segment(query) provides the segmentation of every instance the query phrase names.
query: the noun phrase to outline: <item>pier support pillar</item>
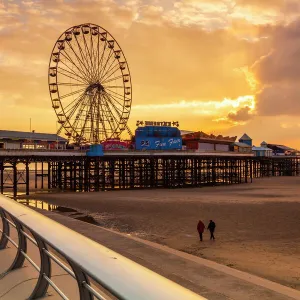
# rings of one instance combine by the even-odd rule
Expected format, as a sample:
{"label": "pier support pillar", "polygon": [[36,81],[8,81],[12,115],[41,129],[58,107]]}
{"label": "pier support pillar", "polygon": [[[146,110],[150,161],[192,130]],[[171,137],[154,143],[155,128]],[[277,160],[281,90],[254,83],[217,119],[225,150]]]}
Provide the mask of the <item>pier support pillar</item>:
{"label": "pier support pillar", "polygon": [[26,195],[29,195],[30,177],[29,174],[29,164],[27,161],[25,165],[26,167],[26,171],[25,169],[26,175]]}

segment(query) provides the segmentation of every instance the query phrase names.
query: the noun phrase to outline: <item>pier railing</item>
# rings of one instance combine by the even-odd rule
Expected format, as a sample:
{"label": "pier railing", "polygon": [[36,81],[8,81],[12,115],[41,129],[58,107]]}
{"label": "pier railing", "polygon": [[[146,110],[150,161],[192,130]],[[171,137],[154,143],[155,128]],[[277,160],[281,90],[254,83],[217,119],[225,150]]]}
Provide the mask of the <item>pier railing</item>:
{"label": "pier railing", "polygon": [[[0,277],[7,276],[13,270],[21,268],[26,259],[38,273],[38,279],[36,285],[29,298],[34,300],[45,296],[50,285],[63,299],[69,299],[61,287],[52,280],[52,264],[55,263],[74,279],[77,284],[80,298],[85,300],[96,299],[165,299],[184,299],[191,300],[203,298],[163,277],[149,270],[68,228],[17,202],[0,195],[0,212],[3,226],[0,230],[0,255],[4,254],[9,243],[17,249],[15,259],[11,265]],[[31,257],[27,245],[28,241],[38,248],[40,257],[37,262]],[[11,233],[12,229],[17,231],[18,241],[14,240]]]}

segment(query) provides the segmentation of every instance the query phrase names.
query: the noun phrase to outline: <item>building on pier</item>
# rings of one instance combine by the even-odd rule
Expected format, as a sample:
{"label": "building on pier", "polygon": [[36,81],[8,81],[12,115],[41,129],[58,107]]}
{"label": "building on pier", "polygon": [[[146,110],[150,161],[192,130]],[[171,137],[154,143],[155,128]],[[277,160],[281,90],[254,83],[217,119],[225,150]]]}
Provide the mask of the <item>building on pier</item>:
{"label": "building on pier", "polygon": [[272,144],[267,144],[267,147],[273,150],[273,154],[276,155],[290,155],[295,152],[295,149],[288,147],[284,145]]}
{"label": "building on pier", "polygon": [[177,127],[165,126],[144,126],[142,127],[138,127],[135,132],[135,149],[138,150],[182,150],[182,139],[180,131]]}
{"label": "building on pier", "polygon": [[29,149],[52,150],[59,149],[61,150],[66,149],[67,139],[61,137],[55,134],[42,133],[30,132],[12,131],[4,130],[0,130],[0,149]]}
{"label": "building on pier", "polygon": [[183,145],[185,145],[187,150],[191,149],[206,152],[211,151],[215,151],[226,152],[230,151],[231,146],[235,141],[237,137],[233,137],[218,135],[218,136],[211,134],[207,134],[201,131],[197,132],[196,132],[185,134],[182,137],[183,141]]}
{"label": "building on pier", "polygon": [[234,142],[232,145],[231,149],[235,152],[244,153],[252,153],[252,139],[245,133],[239,140],[238,142]]}
{"label": "building on pier", "polygon": [[269,157],[273,155],[273,150],[267,147],[267,143],[264,141],[263,141],[260,146],[261,147],[257,147],[253,146],[252,149],[253,152],[255,156],[262,157]]}

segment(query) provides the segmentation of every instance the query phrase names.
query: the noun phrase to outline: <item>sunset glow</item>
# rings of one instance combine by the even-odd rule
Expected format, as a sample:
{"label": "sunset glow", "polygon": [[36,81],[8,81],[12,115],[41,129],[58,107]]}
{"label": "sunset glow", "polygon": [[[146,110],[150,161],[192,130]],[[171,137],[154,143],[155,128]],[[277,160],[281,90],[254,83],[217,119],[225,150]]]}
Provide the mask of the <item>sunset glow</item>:
{"label": "sunset glow", "polygon": [[133,95],[132,109],[129,121],[130,128],[134,131],[136,120],[179,120],[181,130],[199,130],[237,136],[247,132],[257,145],[263,140],[300,148],[300,130],[298,118],[300,112],[299,89],[300,65],[300,2],[296,0],[265,0],[261,1],[245,0],[183,0],[179,1],[163,0],[134,0],[130,1],[116,0],[43,0],[37,1],[1,0],[0,8],[0,129],[17,130],[29,130],[29,121],[31,117],[33,129],[40,132],[55,132],[57,127],[55,114],[52,108],[48,88],[48,64],[53,45],[62,32],[74,25],[88,22],[100,25],[108,30],[120,44],[126,56],[132,77]]}

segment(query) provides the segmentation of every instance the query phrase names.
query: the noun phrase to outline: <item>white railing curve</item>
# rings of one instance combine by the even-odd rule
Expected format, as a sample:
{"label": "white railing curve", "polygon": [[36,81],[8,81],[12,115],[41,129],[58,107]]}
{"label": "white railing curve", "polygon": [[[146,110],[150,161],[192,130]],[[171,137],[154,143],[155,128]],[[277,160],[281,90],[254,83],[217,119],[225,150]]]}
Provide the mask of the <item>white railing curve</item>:
{"label": "white railing curve", "polygon": [[[200,296],[126,258],[119,254],[66,227],[52,220],[24,205],[0,195],[0,211],[3,227],[0,231],[0,251],[6,248],[9,242],[17,249],[16,256],[12,264],[4,274],[22,267],[25,259],[35,268],[39,275],[36,286],[28,299],[36,299],[45,296],[50,285],[59,294],[62,299],[68,299],[61,288],[56,285],[51,279],[51,263],[55,262],[77,281],[80,298],[85,300],[98,299],[108,299],[100,292],[91,286],[90,280],[104,288],[117,299],[148,300],[170,299],[175,300],[188,300],[205,299]],[[40,267],[29,256],[27,249],[27,240],[38,247],[40,255]],[[10,235],[11,226],[15,228],[18,234],[18,241],[14,241]],[[70,267],[63,262],[67,261]]]}

